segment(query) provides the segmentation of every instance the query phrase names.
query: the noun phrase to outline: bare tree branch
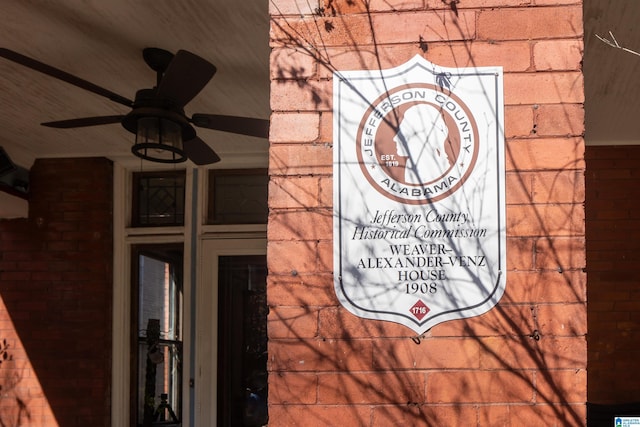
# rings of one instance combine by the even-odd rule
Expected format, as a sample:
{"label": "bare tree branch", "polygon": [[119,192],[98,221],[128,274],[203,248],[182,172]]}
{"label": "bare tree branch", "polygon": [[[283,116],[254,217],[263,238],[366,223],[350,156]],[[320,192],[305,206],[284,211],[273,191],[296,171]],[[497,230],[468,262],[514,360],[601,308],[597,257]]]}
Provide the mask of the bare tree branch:
{"label": "bare tree branch", "polygon": [[611,40],[605,38],[597,34],[596,35],[597,38],[606,44],[614,48],[620,49],[626,52],[632,53],[633,54],[640,57],[640,53],[637,52],[622,46],[618,43],[613,34],[610,30],[609,33]]}

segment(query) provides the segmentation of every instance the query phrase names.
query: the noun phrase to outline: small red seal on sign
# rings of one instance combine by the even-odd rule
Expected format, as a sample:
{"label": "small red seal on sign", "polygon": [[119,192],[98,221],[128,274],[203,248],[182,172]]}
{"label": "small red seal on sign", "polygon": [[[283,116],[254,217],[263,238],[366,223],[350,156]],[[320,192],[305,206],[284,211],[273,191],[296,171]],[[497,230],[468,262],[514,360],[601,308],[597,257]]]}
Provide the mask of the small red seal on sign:
{"label": "small red seal on sign", "polygon": [[419,300],[410,308],[411,315],[412,314],[419,320],[421,320],[430,310],[423,301]]}

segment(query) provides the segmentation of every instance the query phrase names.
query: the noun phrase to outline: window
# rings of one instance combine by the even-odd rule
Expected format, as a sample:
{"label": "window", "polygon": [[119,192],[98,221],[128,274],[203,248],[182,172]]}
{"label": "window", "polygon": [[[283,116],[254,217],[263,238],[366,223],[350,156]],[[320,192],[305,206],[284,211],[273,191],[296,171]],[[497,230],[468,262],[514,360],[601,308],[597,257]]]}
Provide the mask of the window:
{"label": "window", "polygon": [[185,171],[172,171],[170,172],[141,172],[133,174],[133,197],[131,222],[134,227],[165,226],[179,226],[184,224],[185,206]]}
{"label": "window", "polygon": [[132,378],[137,379],[132,395],[138,397],[132,400],[131,414],[134,419],[133,425],[147,427],[158,425],[179,425],[182,407],[182,311],[183,299],[182,272],[183,258],[182,245],[141,245],[133,248],[133,262],[135,275],[132,299],[133,310],[132,323],[133,330],[131,336],[135,338],[132,348],[137,350],[132,368]]}
{"label": "window", "polygon": [[[114,272],[113,319],[112,426],[157,426],[262,425],[266,419],[266,261],[267,169],[210,172],[188,167],[182,171],[129,172],[122,165],[114,164]],[[229,407],[223,402],[234,402],[234,407]],[[222,330],[217,327],[219,322],[225,325]],[[219,295],[226,303],[218,303]]]}
{"label": "window", "polygon": [[267,199],[268,189],[268,175],[266,169],[246,169],[242,170],[210,170],[209,177],[208,224],[263,224],[267,223],[268,209]]}

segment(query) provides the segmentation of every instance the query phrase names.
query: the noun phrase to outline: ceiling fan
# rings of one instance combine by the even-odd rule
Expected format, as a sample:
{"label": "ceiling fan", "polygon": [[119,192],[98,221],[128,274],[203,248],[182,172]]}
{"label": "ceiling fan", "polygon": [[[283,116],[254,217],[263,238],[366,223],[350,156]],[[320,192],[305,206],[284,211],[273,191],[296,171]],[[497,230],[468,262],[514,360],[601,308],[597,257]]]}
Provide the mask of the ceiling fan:
{"label": "ceiling fan", "polygon": [[201,139],[197,136],[193,126],[264,138],[268,137],[269,120],[262,119],[212,114],[193,114],[190,118],[185,114],[184,107],[202,90],[217,71],[216,67],[206,60],[185,50],[180,50],[175,54],[159,48],[144,48],[142,57],[146,63],[157,75],[156,87],[138,90],[134,101],[61,70],[6,48],[0,48],[1,57],[86,90],[132,109],[128,114],[80,118],[42,123],[42,125],[55,128],[74,128],[119,123],[130,132],[136,134],[136,141],[131,150],[136,156],[149,160],[164,163],[176,163],[184,161],[188,158],[198,165],[212,164],[220,160],[219,156]]}

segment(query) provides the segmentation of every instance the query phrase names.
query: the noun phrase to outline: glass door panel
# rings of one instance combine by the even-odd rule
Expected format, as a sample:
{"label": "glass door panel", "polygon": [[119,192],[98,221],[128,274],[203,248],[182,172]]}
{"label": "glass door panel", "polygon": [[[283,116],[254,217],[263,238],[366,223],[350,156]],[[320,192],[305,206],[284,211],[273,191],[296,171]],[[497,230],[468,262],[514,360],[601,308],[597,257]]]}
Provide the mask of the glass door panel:
{"label": "glass door panel", "polygon": [[136,337],[137,352],[134,356],[137,361],[133,367],[137,380],[136,384],[137,404],[132,410],[132,414],[136,414],[135,425],[144,427],[161,426],[179,426],[182,412],[182,317],[183,297],[182,274],[183,253],[181,245],[142,245],[134,248],[135,285],[132,300],[137,309],[132,317],[135,321],[132,336]]}
{"label": "glass door panel", "polygon": [[236,256],[220,256],[218,260],[218,349],[218,426],[240,426],[247,427],[267,425],[267,340],[266,259],[265,255],[240,255]]}

